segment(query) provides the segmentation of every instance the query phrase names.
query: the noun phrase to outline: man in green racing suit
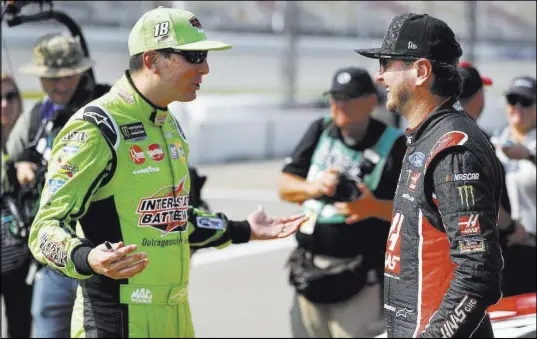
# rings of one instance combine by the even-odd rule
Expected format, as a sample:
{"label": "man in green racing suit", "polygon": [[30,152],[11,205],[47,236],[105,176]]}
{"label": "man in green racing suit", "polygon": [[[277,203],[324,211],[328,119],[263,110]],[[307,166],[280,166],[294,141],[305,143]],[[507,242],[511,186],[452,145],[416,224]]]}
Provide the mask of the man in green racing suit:
{"label": "man in green racing suit", "polygon": [[79,280],[70,333],[75,337],[193,337],[194,333],[188,300],[190,248],[223,247],[229,244],[286,237],[295,232],[307,218],[303,215],[281,218],[268,218],[260,207],[243,221],[230,221],[221,213],[210,214],[189,208],[190,181],[187,164],[189,145],[178,122],[166,107],[173,101],[194,101],[203,75],[208,74],[207,51],[229,49],[231,45],[207,40],[199,20],[190,12],[159,7],[144,14],[133,27],[129,37],[130,68],[107,94],[91,102],[75,113],[56,138],[38,213],[31,229],[29,244],[34,257],[52,269]]}

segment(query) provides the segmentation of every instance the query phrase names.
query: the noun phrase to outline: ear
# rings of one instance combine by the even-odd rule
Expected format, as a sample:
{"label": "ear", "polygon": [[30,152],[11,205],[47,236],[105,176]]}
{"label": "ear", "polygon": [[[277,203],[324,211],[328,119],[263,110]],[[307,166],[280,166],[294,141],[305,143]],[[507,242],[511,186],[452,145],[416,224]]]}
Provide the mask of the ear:
{"label": "ear", "polygon": [[425,84],[432,76],[432,64],[429,60],[425,59],[418,59],[415,64],[417,72],[416,85],[417,86],[421,86]]}
{"label": "ear", "polygon": [[157,61],[158,61],[158,56],[156,52],[154,51],[145,51],[142,58],[144,64],[146,68],[155,74],[158,74],[159,72]]}

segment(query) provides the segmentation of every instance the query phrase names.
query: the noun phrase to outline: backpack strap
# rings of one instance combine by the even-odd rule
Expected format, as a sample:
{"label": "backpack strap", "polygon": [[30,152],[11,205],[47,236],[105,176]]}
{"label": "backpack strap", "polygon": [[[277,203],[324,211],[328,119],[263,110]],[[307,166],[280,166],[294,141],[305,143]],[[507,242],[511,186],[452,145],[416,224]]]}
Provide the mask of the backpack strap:
{"label": "backpack strap", "polygon": [[331,115],[327,115],[323,117],[323,129],[326,129],[332,122],[332,117]]}
{"label": "backpack strap", "polygon": [[373,149],[380,157],[381,160],[377,163],[373,172],[365,176],[364,181],[370,188],[376,188],[380,181],[386,162],[387,158],[389,155],[393,146],[398,138],[403,134],[402,130],[395,128],[389,125],[387,125],[385,130],[382,135],[374,146]]}

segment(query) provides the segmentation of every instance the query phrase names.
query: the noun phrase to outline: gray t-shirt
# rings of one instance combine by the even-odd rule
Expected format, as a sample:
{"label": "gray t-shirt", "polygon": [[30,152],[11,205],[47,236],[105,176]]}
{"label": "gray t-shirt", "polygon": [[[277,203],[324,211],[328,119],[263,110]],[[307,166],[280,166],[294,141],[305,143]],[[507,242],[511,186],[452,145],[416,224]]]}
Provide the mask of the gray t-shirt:
{"label": "gray t-shirt", "polygon": [[[506,174],[506,184],[512,210],[511,217],[519,220],[528,232],[534,235],[536,234],[536,166],[530,160],[514,160],[507,157],[501,150],[500,146],[510,139],[508,126],[506,127],[499,136],[492,138],[493,143],[498,146],[496,152],[499,159],[505,168]],[[534,129],[527,134],[522,143],[528,148],[534,156],[536,153],[536,130]]]}

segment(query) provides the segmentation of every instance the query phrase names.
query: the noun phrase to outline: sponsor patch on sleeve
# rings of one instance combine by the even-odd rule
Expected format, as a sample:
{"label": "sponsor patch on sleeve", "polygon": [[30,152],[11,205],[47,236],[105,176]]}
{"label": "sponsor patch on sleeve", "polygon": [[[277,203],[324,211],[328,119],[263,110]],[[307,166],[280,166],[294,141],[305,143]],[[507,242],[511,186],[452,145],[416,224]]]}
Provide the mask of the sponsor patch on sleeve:
{"label": "sponsor patch on sleeve", "polygon": [[448,174],[446,177],[446,182],[467,181],[479,181],[480,175],[480,173],[459,173],[455,174]]}
{"label": "sponsor patch on sleeve", "polygon": [[76,145],[69,144],[65,146],[64,145],[63,149],[62,149],[64,153],[73,154],[78,152],[80,148],[80,147]]}
{"label": "sponsor patch on sleeve", "polygon": [[67,253],[64,248],[64,244],[58,241],[54,241],[47,233],[41,235],[39,246],[42,254],[50,261],[60,267],[65,267],[67,260]]}
{"label": "sponsor patch on sleeve", "polygon": [[76,165],[68,161],[63,161],[62,158],[58,158],[59,167],[58,169],[58,173],[67,175],[70,178],[79,171],[79,167]]}
{"label": "sponsor patch on sleeve", "polygon": [[477,214],[471,214],[473,215],[459,217],[458,222],[458,224],[461,235],[466,236],[470,236],[481,235],[480,225],[479,220],[479,215]]}
{"label": "sponsor patch on sleeve", "polygon": [[88,138],[88,134],[84,132],[78,131],[73,131],[69,133],[61,138],[62,141],[85,142]]}
{"label": "sponsor patch on sleeve", "polygon": [[465,254],[478,253],[485,252],[485,241],[483,238],[479,237],[473,237],[471,238],[470,238],[459,240],[459,249],[461,254]]}
{"label": "sponsor patch on sleeve", "polygon": [[224,229],[224,221],[218,218],[212,217],[198,217],[196,218],[197,224],[197,226],[201,228],[214,229],[219,230]]}

